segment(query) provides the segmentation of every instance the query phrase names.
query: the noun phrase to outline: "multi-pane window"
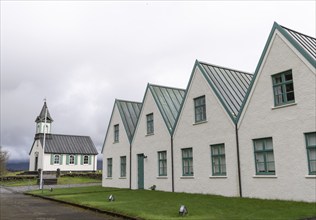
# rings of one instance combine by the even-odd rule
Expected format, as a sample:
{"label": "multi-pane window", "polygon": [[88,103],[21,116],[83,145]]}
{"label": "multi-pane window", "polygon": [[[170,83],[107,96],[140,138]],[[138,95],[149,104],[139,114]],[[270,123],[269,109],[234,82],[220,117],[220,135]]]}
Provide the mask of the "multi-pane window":
{"label": "multi-pane window", "polygon": [[120,159],[120,176],[122,177],[126,177],[126,156],[121,156]]}
{"label": "multi-pane window", "polygon": [[185,148],[187,149],[182,149],[182,160],[183,172],[183,176],[193,176],[193,159],[192,148]]}
{"label": "multi-pane window", "polygon": [[118,142],[119,140],[119,124],[115,124],[117,125],[114,125],[114,142]]}
{"label": "multi-pane window", "polygon": [[311,132],[313,133],[306,133],[305,136],[306,140],[306,144],[308,160],[309,174],[315,175],[316,173],[316,132]]}
{"label": "multi-pane window", "polygon": [[293,79],[291,70],[284,72],[272,76],[273,85],[273,89],[275,106],[283,105],[284,104],[291,103],[295,101],[294,92]]}
{"label": "multi-pane window", "polygon": [[216,145],[211,145],[211,149],[212,167],[212,173],[215,177],[216,176],[226,175],[226,164],[225,153],[225,149],[224,144],[220,144]]}
{"label": "multi-pane window", "polygon": [[84,155],[83,160],[83,164],[88,164],[89,162],[89,156],[88,155]]}
{"label": "multi-pane window", "polygon": [[112,158],[108,158],[107,161],[107,177],[112,177]]}
{"label": "multi-pane window", "polygon": [[74,164],[75,163],[75,159],[74,155],[70,155],[69,158],[69,164]]}
{"label": "multi-pane window", "polygon": [[154,132],[154,122],[153,113],[146,115],[147,121],[147,134],[153,134]]}
{"label": "multi-pane window", "polygon": [[158,165],[159,169],[158,172],[159,176],[167,176],[167,152],[165,151],[161,151],[159,152],[158,153]]}
{"label": "multi-pane window", "polygon": [[206,111],[205,96],[202,96],[194,99],[195,115],[195,122],[199,122],[207,120],[206,119]]}
{"label": "multi-pane window", "polygon": [[272,138],[265,138],[261,139],[257,139],[253,140],[254,146],[255,163],[256,169],[256,174],[275,174],[275,163],[274,158],[273,147]]}
{"label": "multi-pane window", "polygon": [[59,164],[60,162],[60,155],[54,155],[54,164]]}

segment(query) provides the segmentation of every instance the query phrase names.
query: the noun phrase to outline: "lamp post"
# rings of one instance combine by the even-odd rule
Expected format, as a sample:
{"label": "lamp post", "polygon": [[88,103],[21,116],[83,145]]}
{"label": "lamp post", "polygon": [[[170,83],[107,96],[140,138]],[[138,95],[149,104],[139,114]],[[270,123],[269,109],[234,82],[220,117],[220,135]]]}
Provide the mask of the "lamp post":
{"label": "lamp post", "polygon": [[42,167],[40,175],[40,188],[42,191],[43,187],[43,177],[44,161],[44,156],[45,148],[46,138],[47,120],[47,112],[46,99],[44,99],[45,105],[45,112],[44,127],[43,142],[42,160]]}

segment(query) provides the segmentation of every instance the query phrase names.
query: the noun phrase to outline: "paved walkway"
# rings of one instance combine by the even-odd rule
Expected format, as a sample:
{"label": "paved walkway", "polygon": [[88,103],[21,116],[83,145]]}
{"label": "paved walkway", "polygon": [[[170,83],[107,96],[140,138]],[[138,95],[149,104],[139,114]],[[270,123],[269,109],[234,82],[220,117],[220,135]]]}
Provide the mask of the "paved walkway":
{"label": "paved walkway", "polygon": [[[102,220],[106,219],[111,220],[122,220],[122,218],[115,217],[111,216],[101,213],[96,213],[96,212],[56,202],[47,200],[41,198],[25,195],[24,196],[23,192],[34,189],[38,189],[38,186],[16,187],[4,187],[0,186],[0,220],[13,220],[17,219],[30,220],[77,220]],[[77,184],[75,185],[55,185],[54,188],[70,187],[89,186],[93,184]]]}

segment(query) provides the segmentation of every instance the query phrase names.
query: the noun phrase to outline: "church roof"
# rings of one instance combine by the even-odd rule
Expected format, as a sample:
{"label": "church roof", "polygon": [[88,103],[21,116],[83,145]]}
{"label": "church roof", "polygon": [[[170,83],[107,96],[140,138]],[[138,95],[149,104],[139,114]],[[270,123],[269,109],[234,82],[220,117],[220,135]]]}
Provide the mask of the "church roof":
{"label": "church roof", "polygon": [[45,112],[47,108],[47,122],[53,122],[52,116],[51,118],[49,111],[48,112],[48,108],[46,102],[47,101],[45,101],[41,111],[39,115],[40,116],[37,116],[35,121],[36,123],[40,122],[44,122],[45,120]]}
{"label": "church roof", "polygon": [[142,108],[142,103],[138,102],[136,102],[121,100],[116,99],[115,103],[116,103],[117,106],[127,134],[129,140],[131,143],[134,134],[137,123],[138,118],[140,114],[141,106]]}
{"label": "church roof", "polygon": [[[83,154],[96,155],[99,153],[96,149],[94,144],[89,136],[64,135],[56,134],[46,134],[45,147],[45,153],[71,154]],[[39,138],[42,145],[43,147],[43,134],[38,134],[38,138]]]}
{"label": "church roof", "polygon": [[163,86],[151,84],[148,84],[148,88],[149,88],[159,109],[162,116],[169,131],[172,134],[174,128],[176,123],[181,106],[183,100],[185,95],[185,89],[174,88],[170,87]]}

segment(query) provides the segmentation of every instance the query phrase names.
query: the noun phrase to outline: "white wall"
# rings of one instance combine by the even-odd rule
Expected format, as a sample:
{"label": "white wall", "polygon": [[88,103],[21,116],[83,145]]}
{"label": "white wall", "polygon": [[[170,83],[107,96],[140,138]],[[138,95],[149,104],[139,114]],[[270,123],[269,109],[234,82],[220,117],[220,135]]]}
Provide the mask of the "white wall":
{"label": "white wall", "polygon": [[[226,196],[238,196],[238,190],[237,167],[237,162],[234,125],[198,68],[196,68],[188,92],[178,123],[174,136],[174,155],[175,191],[180,192],[202,193],[223,195]],[[211,154],[210,145],[216,144],[225,143],[225,149],[227,176],[223,177],[218,177],[212,176]],[[182,148],[193,148],[193,163],[194,177],[184,177],[182,169]],[[206,112],[207,122],[198,124],[195,124],[194,101],[192,99],[205,95],[206,105]]]}
{"label": "white wall", "polygon": [[[282,35],[276,34],[273,39],[257,78],[245,112],[240,122],[239,135],[240,133],[240,153],[243,192],[243,196],[271,199],[299,200],[310,201],[316,201],[316,176],[308,175],[308,166],[304,132],[311,132],[316,131],[315,104],[316,97],[315,94],[315,70],[287,41]],[[264,176],[256,175],[253,143],[252,139],[272,137],[276,172],[275,176]],[[295,97],[295,104],[281,108],[274,108],[274,102],[271,75],[290,69],[292,69]]]}
{"label": "white wall", "polygon": [[[104,144],[103,155],[103,164],[102,187],[112,187],[125,188],[129,188],[129,166],[130,162],[129,157],[130,157],[129,153],[130,145],[127,134],[126,135],[125,129],[118,110],[117,105],[115,105],[112,116],[107,136]],[[126,177],[120,177],[120,156],[126,156]],[[112,157],[112,177],[107,177],[107,159]],[[114,125],[119,124],[119,142],[114,143]]]}
{"label": "white wall", "polygon": [[[171,137],[169,132],[151,93],[149,88],[146,95],[144,99],[143,106],[135,133],[132,145],[132,171],[133,169],[132,178],[132,188],[137,190],[138,186],[138,173],[137,154],[143,154],[147,156],[144,160],[144,188],[147,189],[155,184],[157,190],[168,191],[172,191],[171,174]],[[167,177],[159,177],[158,168],[158,151],[167,151]],[[154,134],[150,135],[147,135],[147,124],[146,115],[152,113],[153,113],[154,117]]]}

